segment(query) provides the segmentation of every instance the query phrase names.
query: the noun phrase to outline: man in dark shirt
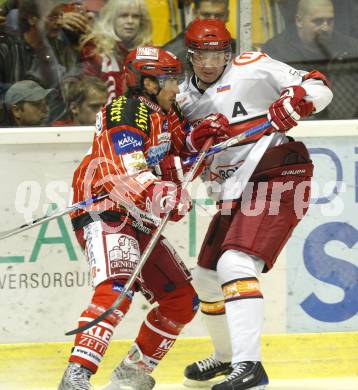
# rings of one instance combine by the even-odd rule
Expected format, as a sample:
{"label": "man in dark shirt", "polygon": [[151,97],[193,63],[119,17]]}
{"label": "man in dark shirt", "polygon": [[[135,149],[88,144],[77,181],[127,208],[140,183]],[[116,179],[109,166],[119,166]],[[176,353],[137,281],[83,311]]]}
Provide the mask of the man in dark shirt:
{"label": "man in dark shirt", "polygon": [[295,20],[295,25],[286,29],[285,31],[271,39],[262,46],[261,50],[277,60],[288,63],[297,69],[308,70],[316,69],[326,74],[332,83],[332,89],[334,96],[332,104],[323,112],[316,117],[323,119],[349,119],[357,116],[356,90],[355,86],[358,82],[358,39],[345,35],[334,29],[335,15],[332,0],[299,0]]}
{"label": "man in dark shirt", "polygon": [[11,126],[27,127],[32,126],[40,126],[45,124],[47,120],[49,112],[48,101],[47,103],[48,96],[54,91],[51,89],[43,89],[37,82],[30,80],[23,80],[13,84],[8,90],[5,95],[5,104],[9,120],[8,125]]}

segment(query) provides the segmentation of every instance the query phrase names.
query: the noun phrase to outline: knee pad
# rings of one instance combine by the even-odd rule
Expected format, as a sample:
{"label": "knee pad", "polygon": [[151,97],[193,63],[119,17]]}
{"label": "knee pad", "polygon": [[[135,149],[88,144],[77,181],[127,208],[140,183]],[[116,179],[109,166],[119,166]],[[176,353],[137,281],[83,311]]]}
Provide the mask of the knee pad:
{"label": "knee pad", "polygon": [[253,298],[263,298],[259,284],[258,277],[264,266],[264,262],[256,257],[252,256],[240,251],[234,250],[227,250],[219,259],[217,267],[218,276],[222,286],[222,291],[226,302],[242,299]]}
{"label": "knee pad", "polygon": [[158,300],[159,307],[158,308],[159,312],[162,316],[167,318],[176,323],[184,325],[190,322],[193,318],[198,310],[199,305],[199,301],[196,292],[190,284],[185,285],[185,286],[178,288],[171,292],[166,294],[163,298]]}
{"label": "knee pad", "polygon": [[223,253],[218,262],[217,267],[217,272],[219,281],[221,285],[234,279],[240,279],[245,278],[252,277],[257,279],[262,270],[264,266],[264,261],[255,256],[249,255],[241,251],[235,250],[228,250]]}
{"label": "knee pad", "polygon": [[206,302],[215,302],[223,300],[223,296],[220,281],[219,281],[217,272],[209,269],[198,266],[196,266],[192,272],[192,283],[199,296],[199,300]]}

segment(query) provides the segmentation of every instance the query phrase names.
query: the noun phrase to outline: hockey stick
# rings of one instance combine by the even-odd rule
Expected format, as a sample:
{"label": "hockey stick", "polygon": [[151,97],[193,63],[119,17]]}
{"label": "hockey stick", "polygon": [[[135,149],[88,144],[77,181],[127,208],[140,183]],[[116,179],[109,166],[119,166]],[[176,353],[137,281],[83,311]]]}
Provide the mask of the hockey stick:
{"label": "hockey stick", "polygon": [[100,194],[102,195],[95,196],[91,198],[71,205],[59,211],[57,211],[36,219],[28,223],[12,229],[7,231],[1,232],[0,235],[0,240],[10,237],[37,226],[44,223],[48,222],[59,217],[70,213],[76,210],[85,208],[90,205],[106,198],[110,195],[108,194]]}
{"label": "hockey stick", "polygon": [[[85,208],[85,207],[108,197],[108,194],[103,194],[71,205],[62,210],[44,216],[36,219],[28,223],[6,231],[0,232],[0,240],[7,238],[57,218],[70,213],[75,210]],[[205,153],[205,158],[228,148],[236,145],[246,138],[264,131],[265,130],[270,127],[270,122],[267,121],[244,132],[227,140],[213,146]],[[191,165],[198,159],[198,155],[189,158],[184,161],[184,165]]]}
{"label": "hockey stick", "polygon": [[[265,131],[272,125],[268,120],[240,134],[213,146],[209,148],[209,149],[206,153],[205,157],[208,157],[230,147],[238,144],[245,139],[249,137]],[[194,163],[197,158],[197,154],[196,156],[192,156],[188,158],[184,161],[184,165],[189,165]]]}
{"label": "hockey stick", "polygon": [[[104,312],[92,321],[73,330],[67,332],[65,335],[74,335],[90,328],[97,324],[118,308],[132,287],[135,281],[153,250],[164,228],[170,217],[170,212],[167,212],[161,220],[159,225],[154,232],[152,237],[145,249],[137,265],[132,274],[126,283],[122,291],[110,307]],[[192,180],[201,164],[206,157],[206,153],[210,146],[213,140],[210,137],[203,146],[194,164],[186,175],[185,180],[182,186],[182,189],[186,189]]]}

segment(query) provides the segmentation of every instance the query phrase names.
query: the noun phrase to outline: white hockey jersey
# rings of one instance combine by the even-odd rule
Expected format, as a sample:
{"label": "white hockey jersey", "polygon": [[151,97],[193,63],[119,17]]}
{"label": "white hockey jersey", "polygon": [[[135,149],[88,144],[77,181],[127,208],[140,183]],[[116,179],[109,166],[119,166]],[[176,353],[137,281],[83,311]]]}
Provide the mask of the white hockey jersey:
{"label": "white hockey jersey", "polygon": [[[235,58],[226,68],[219,80],[203,92],[198,89],[194,76],[189,80],[180,85],[180,92],[177,96],[177,101],[187,119],[193,126],[209,114],[219,112],[227,117],[231,126],[246,123],[250,126],[250,122],[256,123],[260,119],[265,120],[270,105],[279,98],[281,92],[284,88],[295,85],[302,85],[307,93],[306,100],[312,101],[316,112],[323,110],[331,101],[333,96],[331,91],[325,84],[323,79],[315,77],[316,73],[310,73],[303,71],[297,70],[281,62],[274,60],[264,53],[258,52],[245,52],[240,56]],[[283,133],[276,133],[268,140],[263,137],[258,141],[231,148],[216,154],[210,166],[210,180],[216,180],[222,183],[234,173],[249,156],[250,161],[248,173],[255,168],[255,148],[259,153],[265,148],[275,146],[288,141]],[[232,194],[226,194],[222,192],[219,198],[224,199],[232,198]],[[268,145],[258,145],[264,142]]]}

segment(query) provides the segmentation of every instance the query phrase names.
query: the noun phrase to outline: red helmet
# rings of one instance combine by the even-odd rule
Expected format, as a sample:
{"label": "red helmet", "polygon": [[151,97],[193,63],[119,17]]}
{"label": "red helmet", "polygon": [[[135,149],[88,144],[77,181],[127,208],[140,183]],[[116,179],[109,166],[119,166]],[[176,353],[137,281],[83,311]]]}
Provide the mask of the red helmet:
{"label": "red helmet", "polygon": [[144,47],[139,47],[131,51],[127,56],[124,63],[124,69],[127,85],[130,87],[134,87],[140,85],[141,76],[146,75],[152,76],[160,78],[160,76],[172,76],[181,75],[183,71],[181,61],[173,54],[161,48],[155,47],[148,46]]}
{"label": "red helmet", "polygon": [[230,33],[227,29],[224,22],[218,19],[200,19],[196,18],[188,27],[185,34],[185,43],[187,47],[191,49],[212,50],[225,50],[231,48],[231,42],[232,38]]}

